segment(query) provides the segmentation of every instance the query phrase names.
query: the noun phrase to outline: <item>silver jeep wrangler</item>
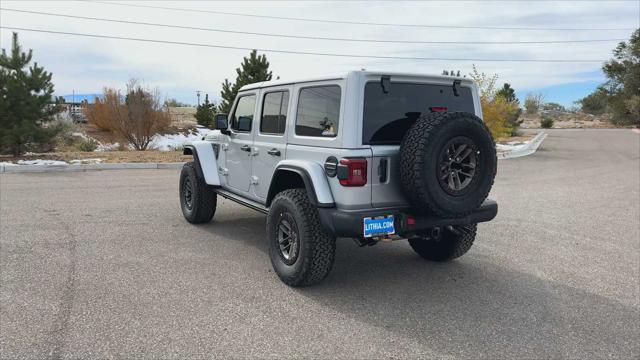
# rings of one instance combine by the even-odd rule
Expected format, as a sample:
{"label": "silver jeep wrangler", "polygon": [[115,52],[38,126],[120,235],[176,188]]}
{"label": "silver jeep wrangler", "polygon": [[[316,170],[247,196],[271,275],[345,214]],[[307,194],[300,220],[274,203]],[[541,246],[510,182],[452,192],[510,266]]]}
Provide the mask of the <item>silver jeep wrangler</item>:
{"label": "silver jeep wrangler", "polygon": [[272,265],[282,281],[291,286],[303,286],[319,282],[327,276],[333,264],[336,237],[354,238],[360,246],[373,245],[380,241],[407,239],[412,248],[422,257],[434,261],[446,261],[459,257],[468,251],[474,241],[477,223],[491,220],[497,215],[497,203],[487,199],[495,177],[497,161],[493,138],[483,122],[477,87],[470,79],[439,76],[354,71],[342,75],[294,81],[279,80],[248,85],[240,89],[229,116],[217,115],[216,129],[201,140],[185,143],[184,153],[194,158],[182,168],[179,190],[182,210],[187,221],[194,223],[210,222],[215,212],[218,195],[267,214],[266,233]]}

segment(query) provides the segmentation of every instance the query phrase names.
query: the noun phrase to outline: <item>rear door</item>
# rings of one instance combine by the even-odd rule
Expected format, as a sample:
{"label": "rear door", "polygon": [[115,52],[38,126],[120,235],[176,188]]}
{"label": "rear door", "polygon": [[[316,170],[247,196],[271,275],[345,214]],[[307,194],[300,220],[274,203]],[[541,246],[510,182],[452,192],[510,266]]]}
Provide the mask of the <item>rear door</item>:
{"label": "rear door", "polygon": [[266,199],[273,174],[276,166],[280,160],[285,159],[286,145],[286,126],[289,113],[290,93],[288,87],[268,89],[262,92],[260,104],[260,117],[254,138],[254,150],[255,154],[252,166],[252,180],[254,184],[253,191],[255,196],[262,199]]}
{"label": "rear door", "polygon": [[471,83],[465,82],[458,88],[458,96],[454,94],[453,84],[454,78],[443,80],[438,83],[428,82],[421,82],[417,79],[406,80],[400,79],[396,80],[391,79],[390,85],[383,89],[379,79],[366,82],[364,86],[364,99],[362,139],[364,145],[370,145],[373,153],[371,186],[372,190],[372,205],[376,207],[399,206],[408,204],[401,186],[400,171],[400,144],[404,135],[421,115],[434,111],[464,112],[475,113],[473,92]]}

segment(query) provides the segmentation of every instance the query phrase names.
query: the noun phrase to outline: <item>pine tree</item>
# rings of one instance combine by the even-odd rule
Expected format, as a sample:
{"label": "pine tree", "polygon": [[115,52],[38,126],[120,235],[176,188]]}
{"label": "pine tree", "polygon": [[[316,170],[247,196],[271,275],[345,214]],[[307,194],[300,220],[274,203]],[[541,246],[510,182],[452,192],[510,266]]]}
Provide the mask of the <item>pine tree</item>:
{"label": "pine tree", "polygon": [[227,78],[222,85],[222,89],[221,93],[222,101],[218,108],[219,112],[228,113],[239,89],[243,86],[248,84],[265,81],[268,81],[272,79],[272,73],[269,69],[269,63],[265,55],[258,56],[256,50],[253,50],[248,57],[244,57],[241,67],[237,68],[236,71],[237,75],[235,83],[230,83]]}
{"label": "pine tree", "polygon": [[640,27],[633,33],[628,41],[619,43],[617,47],[613,50],[614,58],[605,63],[602,68],[607,78],[604,87],[609,94],[608,99],[608,106],[612,112],[613,117],[612,120],[615,124],[640,126]]}
{"label": "pine tree", "polygon": [[503,87],[496,92],[496,96],[502,96],[503,98],[509,102],[519,102],[516,96],[515,91],[510,85],[509,83],[504,83]]}
{"label": "pine tree", "polygon": [[23,53],[18,40],[18,34],[14,32],[10,57],[3,48],[0,61],[0,152],[18,155],[28,149],[37,149],[38,145],[49,143],[56,134],[57,128],[43,127],[43,123],[55,113],[56,108],[50,105],[54,88],[51,82],[52,74],[46,71],[35,63],[29,68],[28,64],[32,61],[32,50]]}
{"label": "pine tree", "polygon": [[198,124],[204,126],[209,127],[213,126],[215,111],[215,104],[210,103],[208,98],[208,94],[205,94],[205,100],[202,104],[197,107],[196,113],[194,116],[196,119]]}

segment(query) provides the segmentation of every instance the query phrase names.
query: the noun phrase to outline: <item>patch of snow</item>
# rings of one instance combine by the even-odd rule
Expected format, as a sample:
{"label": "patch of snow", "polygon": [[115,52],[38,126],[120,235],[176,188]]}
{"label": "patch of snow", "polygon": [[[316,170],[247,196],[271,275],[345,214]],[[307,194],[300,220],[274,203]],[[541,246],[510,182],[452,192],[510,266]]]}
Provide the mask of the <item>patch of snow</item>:
{"label": "patch of snow", "polygon": [[104,159],[100,158],[88,158],[86,159],[78,159],[70,160],[69,163],[72,164],[97,164],[101,163]]}
{"label": "patch of snow", "polygon": [[18,166],[18,164],[15,164],[11,162],[0,162],[0,166]]}
{"label": "patch of snow", "polygon": [[156,149],[160,151],[168,151],[177,150],[181,149],[186,141],[190,141],[199,140],[203,138],[207,133],[211,131],[210,129],[201,126],[197,126],[196,131],[192,132],[187,135],[181,133],[175,134],[155,135],[152,140],[151,147]]}
{"label": "patch of snow", "polygon": [[512,151],[519,150],[523,148],[527,145],[527,143],[515,142],[510,142],[506,144],[496,144],[496,150],[501,151]]}
{"label": "patch of snow", "polygon": [[34,160],[19,160],[17,163],[20,165],[67,165],[67,163],[63,161],[51,160],[36,159]]}
{"label": "patch of snow", "polygon": [[107,144],[99,143],[95,150],[94,149],[95,152],[112,151],[118,150],[120,148],[120,144],[118,143],[109,143]]}
{"label": "patch of snow", "polygon": [[86,140],[90,138],[90,137],[83,133],[79,132],[73,132],[71,135],[75,137],[79,137]]}

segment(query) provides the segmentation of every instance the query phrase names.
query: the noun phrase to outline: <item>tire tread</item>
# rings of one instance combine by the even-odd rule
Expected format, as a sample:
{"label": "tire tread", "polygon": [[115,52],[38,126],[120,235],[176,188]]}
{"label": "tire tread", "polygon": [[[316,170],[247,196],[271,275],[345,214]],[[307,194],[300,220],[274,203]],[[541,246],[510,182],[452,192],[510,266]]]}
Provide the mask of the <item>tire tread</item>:
{"label": "tire tread", "polygon": [[[309,200],[305,189],[296,188],[285,190],[277,194],[272,203],[271,209],[280,201],[286,201],[292,203],[304,220],[302,224],[297,224],[300,232],[306,234],[305,238],[311,250],[304,264],[302,271],[289,277],[284,277],[280,274],[278,274],[285,283],[292,286],[308,286],[319,282],[327,276],[332,268],[335,256],[335,238],[329,235],[323,228],[320,221],[317,209],[313,206]],[[267,229],[271,228],[271,223],[276,218],[270,214],[267,220]]]}

